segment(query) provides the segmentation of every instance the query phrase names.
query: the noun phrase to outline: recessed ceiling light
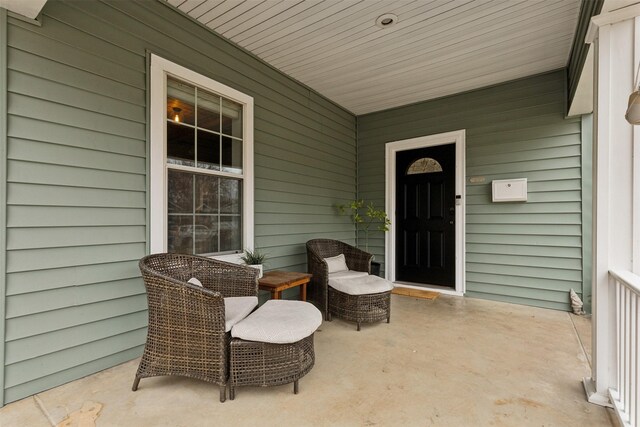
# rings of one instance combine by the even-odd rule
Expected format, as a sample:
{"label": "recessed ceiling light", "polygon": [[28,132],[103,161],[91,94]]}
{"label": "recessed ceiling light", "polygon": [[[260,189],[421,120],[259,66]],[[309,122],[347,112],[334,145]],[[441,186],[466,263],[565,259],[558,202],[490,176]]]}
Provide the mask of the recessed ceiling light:
{"label": "recessed ceiling light", "polygon": [[388,28],[394,25],[398,22],[398,18],[397,15],[391,13],[387,13],[380,16],[376,19],[376,25],[381,28]]}

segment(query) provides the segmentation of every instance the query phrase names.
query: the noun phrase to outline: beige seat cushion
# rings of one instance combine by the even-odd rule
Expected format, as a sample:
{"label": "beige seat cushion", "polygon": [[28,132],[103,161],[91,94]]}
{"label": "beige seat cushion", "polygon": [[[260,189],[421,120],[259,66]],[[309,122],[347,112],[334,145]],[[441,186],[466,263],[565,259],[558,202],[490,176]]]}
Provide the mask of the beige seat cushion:
{"label": "beige seat cushion", "polygon": [[191,277],[188,281],[188,283],[199,287],[203,287],[203,286],[200,280],[194,277]]}
{"label": "beige seat cushion", "polygon": [[334,273],[329,273],[328,277],[329,283],[330,286],[332,282],[333,281],[337,279],[342,279],[346,278],[350,279],[355,278],[368,276],[369,274],[366,272],[349,270],[345,271],[342,271]]}
{"label": "beige seat cushion", "polygon": [[255,296],[245,296],[243,297],[230,297],[224,298],[225,310],[225,332],[229,332],[235,324],[246,318],[258,305],[258,298]]}
{"label": "beige seat cushion", "polygon": [[232,328],[231,333],[232,337],[252,341],[279,344],[294,343],[313,334],[322,322],[322,316],[319,310],[309,303],[301,301],[277,300],[269,300],[257,310]]}
{"label": "beige seat cushion", "polygon": [[[351,295],[362,295],[386,292],[392,291],[394,287],[391,282],[374,275],[369,275],[365,273],[364,275],[360,274],[335,276],[337,275],[329,275],[329,286],[341,292]],[[353,272],[357,274],[362,272]]]}

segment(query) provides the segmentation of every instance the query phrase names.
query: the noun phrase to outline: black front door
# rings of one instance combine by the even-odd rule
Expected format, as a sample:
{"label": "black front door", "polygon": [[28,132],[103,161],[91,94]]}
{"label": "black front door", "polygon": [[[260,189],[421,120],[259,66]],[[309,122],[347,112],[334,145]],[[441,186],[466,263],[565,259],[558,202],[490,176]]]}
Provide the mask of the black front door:
{"label": "black front door", "polygon": [[421,284],[430,284],[455,287],[455,143],[437,146],[397,152],[396,160],[396,280]]}

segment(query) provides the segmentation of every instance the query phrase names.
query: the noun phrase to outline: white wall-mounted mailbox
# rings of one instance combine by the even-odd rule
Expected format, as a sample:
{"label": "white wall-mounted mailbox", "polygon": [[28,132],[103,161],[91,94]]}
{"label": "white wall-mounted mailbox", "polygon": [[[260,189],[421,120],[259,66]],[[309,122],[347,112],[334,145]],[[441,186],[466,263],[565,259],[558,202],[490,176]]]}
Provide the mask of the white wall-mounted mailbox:
{"label": "white wall-mounted mailbox", "polygon": [[527,201],[527,178],[522,178],[520,179],[494,180],[492,182],[492,202],[510,202]]}

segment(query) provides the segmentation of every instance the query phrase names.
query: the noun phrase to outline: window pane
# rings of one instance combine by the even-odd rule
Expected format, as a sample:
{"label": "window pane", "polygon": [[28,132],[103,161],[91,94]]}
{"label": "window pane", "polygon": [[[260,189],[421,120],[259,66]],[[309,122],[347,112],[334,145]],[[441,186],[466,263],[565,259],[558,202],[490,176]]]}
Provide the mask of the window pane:
{"label": "window pane", "polygon": [[241,138],[243,137],[242,130],[242,105],[226,99],[223,99],[222,104],[222,133],[236,137]]}
{"label": "window pane", "polygon": [[183,125],[171,122],[167,122],[167,162],[169,163],[190,166],[195,166],[195,133],[194,129]]}
{"label": "window pane", "polygon": [[197,142],[198,150],[198,167],[201,168],[213,170],[220,170],[220,136],[209,132],[198,130],[198,144]]}
{"label": "window pane", "polygon": [[179,81],[169,76],[167,78],[167,118],[172,121],[195,125],[194,103],[195,95],[195,88],[188,84]]}
{"label": "window pane", "polygon": [[168,213],[187,213],[189,214],[193,212],[193,174],[169,170],[168,173]]}
{"label": "window pane", "polygon": [[218,184],[219,178],[208,175],[195,175],[195,213],[218,213]]}
{"label": "window pane", "polygon": [[416,174],[431,173],[442,172],[443,170],[439,162],[434,159],[430,158],[422,158],[413,162],[408,168],[406,174],[409,175]]}
{"label": "window pane", "polygon": [[197,127],[203,128],[220,133],[220,97],[204,91],[205,90],[198,89]]}
{"label": "window pane", "polygon": [[218,216],[214,215],[196,215],[194,232],[195,238],[195,250],[197,254],[205,254],[218,252],[218,222]]}
{"label": "window pane", "polygon": [[241,203],[242,197],[241,188],[241,180],[222,178],[220,180],[220,213],[237,214],[241,214]]}
{"label": "window pane", "polygon": [[242,159],[243,155],[242,150],[243,142],[241,141],[222,136],[222,170],[227,172],[242,173]]}
{"label": "window pane", "polygon": [[[168,251],[173,252],[207,254],[242,250],[242,220],[243,206],[242,202],[243,186],[241,175],[236,179],[219,175],[221,171],[239,175],[243,173],[243,105],[222,97],[216,94],[167,75],[166,123],[167,182],[166,187],[168,204],[167,211]],[[171,165],[189,166],[175,170]]]}
{"label": "window pane", "polygon": [[168,217],[168,243],[168,252],[191,254],[193,253],[193,217],[189,215],[170,215]]}
{"label": "window pane", "polygon": [[220,251],[224,251],[241,250],[241,236],[242,234],[240,216],[220,216]]}

